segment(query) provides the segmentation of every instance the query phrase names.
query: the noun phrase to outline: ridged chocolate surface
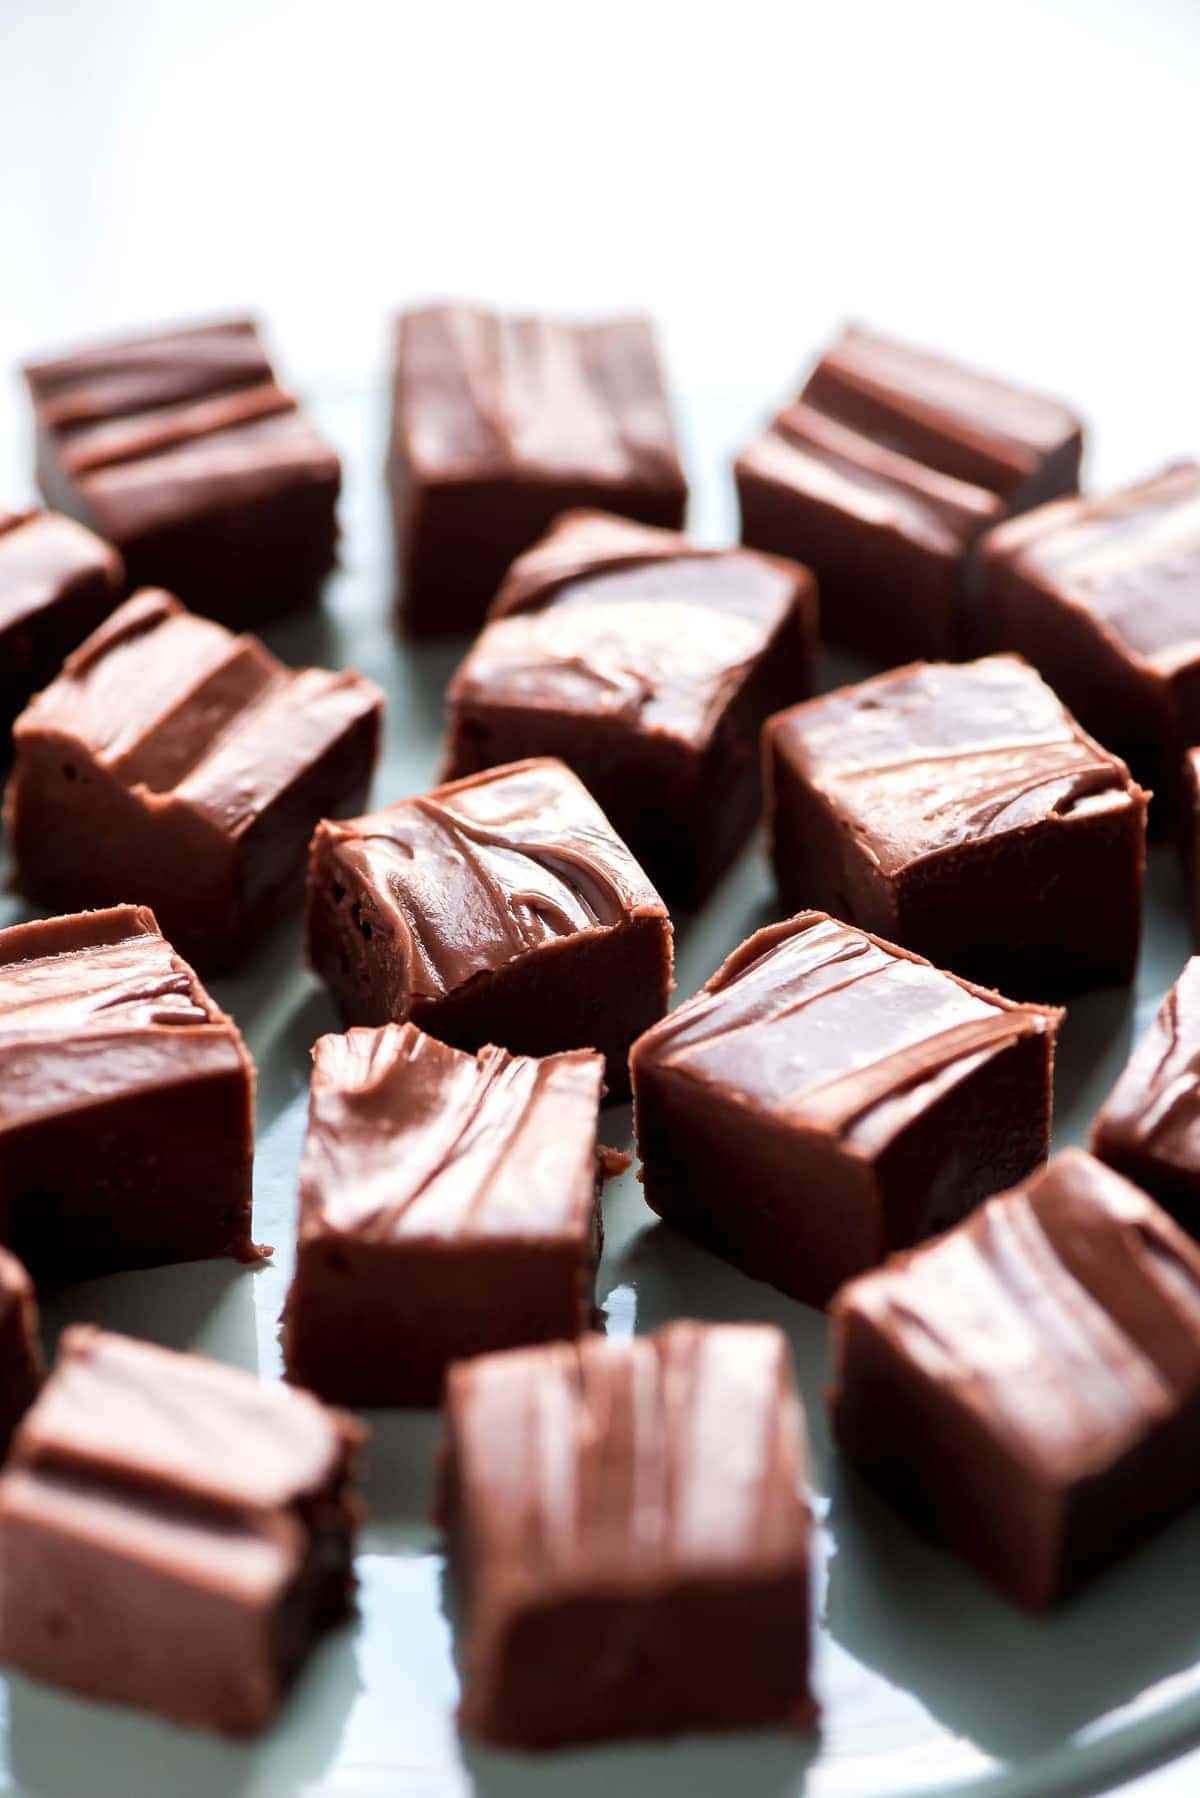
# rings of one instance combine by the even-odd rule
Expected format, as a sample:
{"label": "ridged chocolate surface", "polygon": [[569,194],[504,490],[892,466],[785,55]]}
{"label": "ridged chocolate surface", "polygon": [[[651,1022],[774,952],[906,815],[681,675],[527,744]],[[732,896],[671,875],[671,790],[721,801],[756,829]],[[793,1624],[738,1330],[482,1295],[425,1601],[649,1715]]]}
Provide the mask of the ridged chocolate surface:
{"label": "ridged chocolate surface", "polygon": [[809,1531],[802,1416],[793,1389],[787,1340],[773,1327],[680,1322],[647,1336],[613,1341],[598,1337],[478,1359],[452,1370],[448,1392],[479,1604],[516,1594],[665,1588],[678,1579],[746,1576],[806,1558]]}
{"label": "ridged chocolate surface", "polygon": [[639,1039],[634,1061],[659,1066],[780,1116],[867,1149],[879,1146],[951,1082],[1023,1036],[1054,1032],[1059,1014],[1041,1007],[1016,1004],[932,967],[929,963],[815,911],[760,930],[729,957],[701,991]]}
{"label": "ridged chocolate surface", "polygon": [[314,844],[315,857],[344,865],[364,882],[385,916],[404,967],[406,989],[421,997],[440,997],[471,978],[559,939],[623,923],[634,917],[666,915],[662,901],[581,783],[559,761],[537,759],[493,769],[356,820],[321,823]]}
{"label": "ridged chocolate surface", "polygon": [[1177,1176],[1180,1184],[1200,1186],[1200,957],[1193,956],[1165,998],[1148,1032],[1141,1040],[1097,1119],[1093,1139],[1097,1154],[1119,1162],[1127,1155],[1158,1164],[1160,1168]]}
{"label": "ridged chocolate surface", "polygon": [[597,1175],[596,1122],[603,1081],[603,1057],[583,1050],[534,1059],[489,1046],[474,1056],[449,1047],[408,1024],[323,1036],[315,1047],[310,1124],[301,1176],[301,1238],[345,1233],[386,1244],[409,1240],[587,1240],[592,1227]]}
{"label": "ridged chocolate surface", "polygon": [[1088,615],[1136,655],[1167,674],[1200,656],[1200,464],[1184,464],[1106,497],[1061,500],[1003,525],[990,536],[985,550],[990,563],[1006,566],[1053,591]]}
{"label": "ridged chocolate surface", "polygon": [[600,514],[580,512],[562,518],[545,539],[515,563],[492,607],[490,621],[451,682],[449,704],[542,708],[621,720],[627,726],[692,742],[705,740],[750,669],[801,597],[811,603],[811,583],[800,569],[750,552],[701,550],[681,536]]}
{"label": "ridged chocolate surface", "polygon": [[1136,802],[1127,768],[1086,735],[1035,671],[1017,657],[993,656],[970,664],[915,664],[815,699],[777,716],[768,727],[776,751],[802,772],[845,821],[883,872],[891,873],[924,856],[1021,829],[1082,808],[1128,806]]}
{"label": "ridged chocolate surface", "polygon": [[1006,496],[1034,475],[1042,461],[1068,442],[1081,429],[1077,418],[1057,401],[860,327],[851,326],[825,351],[804,388],[803,401],[888,446],[922,460],[928,467]]}
{"label": "ridged chocolate surface", "polygon": [[122,907],[16,926],[0,933],[0,1133],[99,1103],[210,1074],[241,1072],[252,1083],[253,1071],[237,1026],[219,1009],[158,931],[152,914],[140,907]]}
{"label": "ridged chocolate surface", "polygon": [[59,678],[33,701],[16,726],[17,745],[54,733],[83,745],[98,764],[126,786],[139,790],[148,807],[173,801],[195,808],[231,835],[245,829],[356,721],[381,708],[383,700],[374,685],[351,671],[289,670],[252,637],[234,636],[221,625],[191,614],[167,593],[145,589],[126,602],[67,661]]}
{"label": "ridged chocolate surface", "polygon": [[860,1314],[897,1353],[947,1392],[1039,1478],[1059,1485],[1100,1475],[1200,1392],[1200,1250],[1139,1190],[1079,1150],[1066,1152],[1021,1187],[990,1201],[949,1234],[852,1283],[836,1303],[839,1318]]}
{"label": "ridged chocolate surface", "polygon": [[568,482],[682,488],[683,481],[651,328],[641,317],[578,325],[531,317],[506,317],[460,304],[413,310],[400,318],[397,337],[397,424],[413,464],[426,479],[480,478],[511,473]]}

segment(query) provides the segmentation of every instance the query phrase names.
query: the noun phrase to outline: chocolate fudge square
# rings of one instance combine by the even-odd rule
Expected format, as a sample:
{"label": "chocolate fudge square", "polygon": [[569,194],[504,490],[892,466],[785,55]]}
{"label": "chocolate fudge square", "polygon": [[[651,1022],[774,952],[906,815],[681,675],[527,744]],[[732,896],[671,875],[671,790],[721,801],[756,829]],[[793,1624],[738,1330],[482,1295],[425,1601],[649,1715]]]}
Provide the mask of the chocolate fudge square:
{"label": "chocolate fudge square", "polygon": [[589,793],[563,764],[547,757],[495,768],[350,822],[322,822],[313,841],[309,877],[308,923],[310,963],[327,982],[349,1025],[411,1021],[447,1043],[473,1051],[494,1042],[517,1054],[538,1056],[576,1047],[600,1051],[610,1098],[628,1096],[628,1045],[665,1010],[672,981],[672,928],[663,902]]}
{"label": "chocolate fudge square", "polygon": [[735,464],[744,544],[794,558],[814,569],[822,596],[823,635],[890,665],[913,658],[950,659],[963,653],[972,550],[980,534],[1007,514],[1077,488],[1083,434],[1077,418],[1057,402],[858,327],[849,327],[820,359],[799,397],[778,414],[765,434],[746,449]]}
{"label": "chocolate fudge square", "polygon": [[475,1056],[445,1045],[409,1024],[324,1036],[316,1043],[307,1140],[301,1170],[298,1257],[284,1317],[284,1353],[289,1378],[336,1402],[370,1406],[437,1405],[446,1369],[453,1360],[531,1342],[576,1337],[591,1325],[594,1275],[601,1235],[597,1117],[604,1082],[602,1058],[582,1049],[535,1060],[489,1046]]}
{"label": "chocolate fudge square", "polygon": [[804,1423],[784,1334],[770,1326],[676,1322],[649,1336],[611,1340],[596,1336],[461,1362],[449,1374],[441,1507],[455,1581],[467,1606],[459,1656],[463,1671],[462,1728],[494,1744],[536,1750],[615,1738],[751,1728],[805,1729],[816,1716],[808,1678],[810,1519],[803,1488],[806,1472]]}
{"label": "chocolate fudge square", "polygon": [[831,1406],[836,1440],[886,1495],[1017,1604],[1043,1611],[1200,1493],[1200,1251],[1148,1197],[1087,1154],[1069,1150],[1018,1188],[993,1199],[955,1230],[847,1286],[833,1306],[834,1385]]}
{"label": "chocolate fudge square", "polygon": [[0,931],[0,1232],[40,1285],[55,1285],[123,1269],[228,1255],[247,1262],[261,1257],[251,1239],[254,1068],[234,1021],[217,1007],[144,908],[124,907],[23,924]]}
{"label": "chocolate fudge square", "polygon": [[1193,1235],[1200,1235],[1200,956],[1190,958],[1094,1121],[1091,1144],[1094,1153],[1164,1204]]}
{"label": "chocolate fudge square", "polygon": [[683,525],[687,493],[652,329],[640,316],[574,324],[533,317],[509,317],[463,305],[439,305],[405,312],[397,321],[394,358],[394,399],[388,466],[400,580],[397,614],[406,632],[417,637],[475,632],[510,563],[541,536],[559,513],[577,507],[599,508],[673,530]]}
{"label": "chocolate fudge square", "polygon": [[151,905],[171,941],[206,971],[224,969],[244,957],[262,931],[302,897],[308,840],[320,817],[357,811],[367,798],[384,705],[377,687],[353,673],[286,669],[260,642],[188,613],[167,593],[145,590],[132,597],[68,659],[58,679],[35,699],[14,727],[15,762],[7,798],[7,827],[19,885],[48,906],[65,909],[113,904],[132,896]]}
{"label": "chocolate fudge square", "polygon": [[118,551],[72,519],[48,511],[0,512],[0,730],[6,730],[33,694],[52,679],[65,655],[105,619],[118,601],[124,586],[123,563]]}
{"label": "chocolate fudge square", "polygon": [[449,685],[447,779],[532,755],[559,755],[587,786],[669,902],[693,905],[704,897],[749,835],[761,807],[757,734],[768,712],[811,691],[817,615],[816,588],[806,569],[749,551],[700,549],[683,537],[602,514],[567,513],[536,546],[516,561],[493,604],[487,625]]}
{"label": "chocolate fudge square", "polygon": [[631,1055],[637,1137],[646,1203],[666,1221],[746,1272],[811,1305],[823,1305],[844,1281],[959,1218],[982,1198],[1029,1173],[1048,1153],[1054,1039],[1062,1014],[978,988],[908,952],[816,911],[809,911],[757,931],[728,958],[701,990],[638,1040]]}
{"label": "chocolate fudge square", "polygon": [[1179,823],[1179,846],[1188,896],[1194,944],[1200,945],[1200,749],[1193,748],[1188,751],[1184,759],[1183,784],[1183,801]]}
{"label": "chocolate fudge square", "polygon": [[1032,668],[1015,656],[994,656],[969,664],[916,664],[815,699],[773,717],[764,734],[769,825],[777,884],[786,908],[820,907],[991,986],[1040,998],[1132,979],[1139,946],[1147,799],[1120,762],[1086,735]]}
{"label": "chocolate fudge square", "polygon": [[975,617],[978,647],[1015,650],[1036,666],[1084,725],[1128,763],[1137,779],[1157,796],[1155,810],[1165,824],[1177,809],[1184,752],[1200,735],[1200,464],[1186,464],[1103,498],[1065,500],[1007,523],[989,535],[981,551],[982,593]]}
{"label": "chocolate fudge square", "polygon": [[27,1271],[14,1256],[0,1248],[0,1463],[6,1458],[13,1435],[23,1416],[36,1397],[44,1380],[45,1370],[38,1330],[38,1316],[33,1284]]}
{"label": "chocolate fudge square", "polygon": [[134,1706],[180,1723],[236,1735],[254,1734],[272,1722],[293,1677],[320,1633],[348,1617],[353,1609],[353,1543],[359,1512],[353,1481],[362,1428],[309,1396],[197,1355],[181,1354],[87,1326],[66,1331],[52,1377],[21,1428],[0,1485],[0,1550],[7,1573],[0,1594],[0,1660],[31,1678],[98,1701]]}
{"label": "chocolate fudge square", "polygon": [[38,483],[49,504],[81,521],[121,548],[131,585],[166,586],[194,609],[241,628],[288,610],[313,604],[336,556],[340,462],[277,380],[254,321],[238,319],[146,333],[27,366],[24,372],[36,419]]}

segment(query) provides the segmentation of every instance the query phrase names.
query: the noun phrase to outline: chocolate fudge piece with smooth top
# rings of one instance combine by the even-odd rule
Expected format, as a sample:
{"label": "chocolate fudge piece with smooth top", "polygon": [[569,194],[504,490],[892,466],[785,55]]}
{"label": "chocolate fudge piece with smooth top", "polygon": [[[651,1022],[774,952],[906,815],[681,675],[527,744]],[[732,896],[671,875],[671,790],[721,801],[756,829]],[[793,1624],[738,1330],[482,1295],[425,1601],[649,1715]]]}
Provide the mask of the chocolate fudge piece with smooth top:
{"label": "chocolate fudge piece with smooth top", "polygon": [[594,1276],[601,1236],[597,1123],[604,1067],[600,1057],[583,1049],[534,1060],[488,1046],[473,1057],[404,1024],[324,1036],[316,1043],[307,1140],[301,1169],[298,1259],[284,1317],[284,1353],[289,1378],[337,1402],[359,1405],[437,1405],[446,1369],[453,1360],[526,1343],[578,1336],[591,1326]]}
{"label": "chocolate fudge piece with smooth top", "polygon": [[743,843],[758,817],[760,799],[757,731],[771,709],[811,692],[817,611],[815,584],[806,569],[749,551],[701,549],[681,536],[597,513],[575,512],[560,519],[542,541],[515,562],[492,607],[488,624],[449,685],[448,779],[531,755],[556,754],[581,778],[667,899],[691,905],[702,899]]}
{"label": "chocolate fudge piece with smooth top", "polygon": [[651,326],[639,316],[584,324],[501,315],[464,305],[440,305],[405,312],[396,323],[393,415],[388,467],[400,570],[399,619],[414,637],[476,631],[509,565],[545,531],[559,513],[577,507],[597,507],[672,530],[683,524],[687,493]]}
{"label": "chocolate fudge piece with smooth top", "polygon": [[90,526],[122,549],[132,585],[161,585],[180,595],[192,608],[240,628],[314,601],[336,555],[340,462],[277,380],[254,321],[239,319],[149,333],[25,367],[37,428],[39,484],[47,502]]}
{"label": "chocolate fudge piece with smooth top", "polygon": [[785,1337],[774,1327],[677,1322],[649,1336],[609,1340],[598,1336],[461,1362],[449,1373],[441,1506],[455,1578],[467,1610],[460,1651],[463,1674],[462,1727],[487,1741],[523,1749],[544,1749],[611,1738],[764,1727],[803,1730],[816,1716],[808,1678],[810,1519],[803,1487],[806,1471],[804,1424]]}
{"label": "chocolate fudge piece with smooth top", "polygon": [[672,976],[672,930],[666,908],[644,873],[579,780],[556,759],[535,759],[490,770],[359,819],[321,823],[313,842],[309,877],[308,944],[312,966],[328,983],[349,1025],[411,1021],[448,1043],[473,1051],[494,1042],[517,1054],[540,1055],[583,1046],[602,1053],[609,1097],[628,1095],[628,1045],[665,1010]]}
{"label": "chocolate fudge piece with smooth top", "polygon": [[125,580],[121,554],[74,520],[48,511],[0,512],[0,730],[5,730],[34,693],[52,679],[65,655],[105,619],[120,597]]}
{"label": "chocolate fudge piece with smooth top", "polygon": [[818,698],[774,716],[764,734],[769,825],[778,887],[787,910],[817,906],[1006,992],[1044,997],[1132,979],[1139,946],[1147,799],[1122,764],[1086,735],[1032,668],[1017,657],[996,656],[968,664],[916,664]]}
{"label": "chocolate fudge piece with smooth top", "polygon": [[120,1270],[228,1254],[248,1262],[261,1256],[251,1239],[254,1068],[235,1023],[217,1007],[144,908],[124,907],[24,924],[0,931],[0,1233],[43,1286]]}
{"label": "chocolate fudge piece with smooth top", "polygon": [[886,1494],[1010,1598],[1032,1610],[1048,1607],[1200,1493],[1200,1249],[1140,1190],[1081,1151],[1068,1151],[1016,1189],[993,1199],[949,1234],[848,1285],[833,1306],[834,1385],[830,1403],[837,1442]]}
{"label": "chocolate fudge piece with smooth top", "polygon": [[33,1284],[27,1271],[14,1256],[0,1248],[0,1463],[6,1457],[14,1431],[41,1388],[45,1373],[42,1351],[38,1333],[38,1316]]}
{"label": "chocolate fudge piece with smooth top", "polygon": [[822,634],[883,662],[952,657],[963,653],[970,556],[977,538],[1006,514],[1077,489],[1083,433],[1077,419],[1060,403],[853,326],[821,357],[801,394],[739,458],[735,466],[745,544],[795,558],[814,569],[822,595]]}
{"label": "chocolate fudge piece with smooth top", "polygon": [[374,684],[349,671],[289,670],[257,641],[190,614],[167,593],[145,590],[132,597],[68,659],[58,679],[32,702],[15,727],[15,762],[7,800],[7,827],[19,885],[48,905],[63,909],[115,903],[132,896],[151,905],[170,940],[206,971],[231,966],[251,948],[256,936],[302,895],[309,837],[320,818],[356,811],[366,801],[379,738],[384,699]]}
{"label": "chocolate fudge piece with smooth top", "polygon": [[74,1327],[64,1335],[53,1374],[20,1430],[0,1486],[0,1548],[6,1573],[0,1589],[0,1660],[30,1677],[95,1700],[134,1706],[188,1725],[239,1735],[258,1732],[273,1720],[291,1680],[318,1635],[353,1611],[353,1542],[359,1515],[353,1476],[363,1428],[308,1395],[197,1355],[181,1354],[89,1327]]}
{"label": "chocolate fudge piece with smooth top", "polygon": [[1200,736],[1200,466],[1186,463],[1106,497],[1062,500],[990,532],[981,550],[982,593],[974,617],[976,641],[981,649],[1013,649],[1034,663],[1084,725],[1127,762],[1138,780],[1156,794],[1155,810],[1165,822],[1177,807],[1184,750]]}
{"label": "chocolate fudge piece with smooth top", "polygon": [[1091,1146],[1097,1156],[1140,1185],[1171,1210],[1193,1235],[1200,1235],[1200,957],[1192,957],[1165,998],[1148,1032],[1142,1039],[1094,1122]]}
{"label": "chocolate fudge piece with smooth top", "polygon": [[1054,1037],[1062,1014],[973,986],[901,948],[811,910],[760,930],[739,947],[696,994],[639,1039],[631,1054],[637,1137],[646,1202],[668,1222],[751,1274],[812,1305],[823,1305],[845,1280],[963,1216],[977,1201],[1029,1172],[1048,1153]]}

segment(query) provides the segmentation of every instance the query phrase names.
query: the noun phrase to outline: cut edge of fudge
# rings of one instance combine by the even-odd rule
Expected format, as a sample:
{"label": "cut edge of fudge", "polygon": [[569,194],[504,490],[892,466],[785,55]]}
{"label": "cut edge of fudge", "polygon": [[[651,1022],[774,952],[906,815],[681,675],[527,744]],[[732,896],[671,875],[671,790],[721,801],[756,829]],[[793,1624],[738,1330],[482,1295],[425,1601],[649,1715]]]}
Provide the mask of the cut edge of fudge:
{"label": "cut edge of fudge", "polygon": [[5,1461],[14,1432],[40,1390],[45,1378],[46,1370],[38,1328],[38,1310],[32,1279],[21,1262],[5,1248],[0,1247],[0,1465]]}

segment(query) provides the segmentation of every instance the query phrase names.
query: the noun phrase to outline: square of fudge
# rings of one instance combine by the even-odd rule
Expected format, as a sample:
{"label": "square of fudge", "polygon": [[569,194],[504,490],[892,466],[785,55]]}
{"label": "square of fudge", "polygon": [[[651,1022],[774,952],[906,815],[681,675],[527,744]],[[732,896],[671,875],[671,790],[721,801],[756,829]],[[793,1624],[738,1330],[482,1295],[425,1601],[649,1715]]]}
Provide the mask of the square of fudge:
{"label": "square of fudge", "polygon": [[454,1366],[449,1376],[440,1506],[455,1583],[466,1609],[460,1633],[461,1727],[490,1742],[522,1749],[546,1749],[613,1738],[752,1728],[804,1729],[817,1714],[809,1684],[810,1517],[805,1492],[805,1430],[785,1336],[772,1326],[675,1322],[649,1336],[562,1343],[486,1356]]}
{"label": "square of fudge", "polygon": [[1178,842],[1187,892],[1194,944],[1200,945],[1200,749],[1192,748],[1185,754],[1183,769],[1183,802],[1180,808]]}
{"label": "square of fudge", "polygon": [[541,755],[557,755],[581,778],[669,902],[694,905],[704,897],[750,834],[760,811],[758,729],[772,709],[811,692],[817,621],[816,586],[806,569],[752,551],[700,549],[683,537],[603,514],[568,513],[512,567],[491,609],[488,623],[450,683],[445,778],[457,778],[500,763]]}
{"label": "square of fudge", "polygon": [[1046,1609],[1178,1509],[1200,1496],[1200,1466],[1194,1449],[1200,1424],[1200,1250],[1147,1195],[1081,1151],[1067,1151],[1022,1185],[993,1199],[950,1233],[849,1284],[833,1304],[833,1426],[838,1445],[914,1522],[964,1558],[1007,1597],[1032,1610]]}
{"label": "square of fudge", "polygon": [[1155,794],[1159,822],[1169,822],[1179,803],[1183,755],[1200,733],[1200,463],[1180,465],[1106,497],[1062,500],[991,531],[981,548],[981,593],[973,617],[978,648],[1014,650],[1035,665],[1085,726],[1128,763],[1137,779]]}
{"label": "square of fudge", "polygon": [[963,652],[972,550],[980,534],[1009,512],[1077,488],[1082,435],[1078,420],[1060,403],[860,328],[851,327],[821,356],[798,399],[780,411],[767,432],[743,452],[735,466],[744,544],[802,561],[815,571],[821,594],[823,635],[886,664],[921,658],[954,658]]}
{"label": "square of fudge", "polygon": [[127,601],[68,658],[57,680],[35,698],[14,726],[14,764],[6,801],[6,824],[19,886],[36,899],[57,909],[112,905],[133,898],[152,907],[171,942],[208,972],[241,960],[264,929],[301,898],[309,839],[319,819],[357,811],[366,800],[378,746],[384,698],[374,684],[351,672],[285,668],[260,642],[190,613],[165,592],[143,590]]}
{"label": "square of fudge", "polygon": [[994,987],[1044,997],[1132,979],[1139,947],[1147,801],[1123,763],[1088,737],[1032,668],[1018,657],[996,655],[969,664],[915,664],[803,703],[770,719],[764,734],[769,827],[778,889],[788,910],[819,907]]}
{"label": "square of fudge", "polygon": [[393,407],[388,467],[396,540],[399,622],[414,637],[476,631],[509,565],[566,509],[592,506],[673,530],[682,526],[688,494],[651,325],[637,315],[585,323],[507,316],[463,305],[442,305],[406,311],[397,321],[394,352]]}
{"label": "square of fudge", "polygon": [[308,892],[308,938],[311,964],[328,985],[348,1025],[411,1021],[447,1043],[472,1051],[496,1043],[516,1054],[540,1056],[572,1048],[595,1048],[603,1057],[609,1098],[628,1096],[628,1045],[665,1010],[672,983],[673,933],[666,906],[584,785],[559,761],[544,757],[491,769],[358,819],[321,823],[312,842]]}
{"label": "square of fudge", "polygon": [[90,1327],[65,1332],[54,1371],[19,1432],[0,1484],[0,1547],[7,1573],[0,1594],[0,1661],[29,1677],[94,1700],[133,1706],[188,1725],[241,1736],[271,1723],[291,1680],[319,1634],[352,1614],[354,1587],[352,1553],[359,1512],[353,1478],[363,1428],[308,1395],[198,1355],[178,1353]]}
{"label": "square of fudge", "polygon": [[125,584],[120,553],[73,519],[43,510],[16,514],[0,511],[0,729],[6,730],[32,695],[52,679],[66,654],[105,619],[117,603]]}
{"label": "square of fudge", "polygon": [[23,1265],[6,1250],[0,1249],[0,1463],[4,1462],[15,1429],[40,1390],[45,1372],[38,1327],[38,1313],[32,1280]]}
{"label": "square of fudge", "polygon": [[254,320],[238,319],[151,332],[29,365],[24,370],[36,422],[38,483],[49,504],[80,520],[120,547],[132,585],[166,586],[193,608],[239,628],[314,602],[336,555],[340,461],[278,382]]}
{"label": "square of fudge", "polygon": [[911,953],[821,913],[809,911],[759,930],[734,952],[701,989],[639,1039],[631,1052],[636,1131],[646,1203],[667,1222],[750,1274],[811,1305],[822,1306],[845,1280],[963,1216],[978,1201],[1029,1172],[1048,1154],[1054,1040],[1062,1014],[1046,1007],[1020,1004],[971,984]]}
{"label": "square of fudge", "polygon": [[251,1240],[254,1068],[235,1022],[219,1009],[143,908],[127,906],[0,929],[0,1233],[42,1286],[128,1269],[226,1255],[249,1262],[262,1256]]}
{"label": "square of fudge", "polygon": [[1193,1235],[1200,1235],[1200,957],[1190,958],[1093,1122],[1091,1143],[1094,1154],[1145,1189],[1171,1211]]}
{"label": "square of fudge", "polygon": [[446,1370],[452,1360],[533,1342],[577,1337],[592,1323],[594,1274],[601,1241],[598,1111],[603,1088],[603,1059],[582,1049],[535,1060],[488,1045],[475,1056],[448,1046],[407,1023],[324,1036],[315,1045],[308,1132],[301,1170],[297,1261],[284,1316],[284,1357],[289,1378],[336,1402],[371,1406],[438,1405]]}

